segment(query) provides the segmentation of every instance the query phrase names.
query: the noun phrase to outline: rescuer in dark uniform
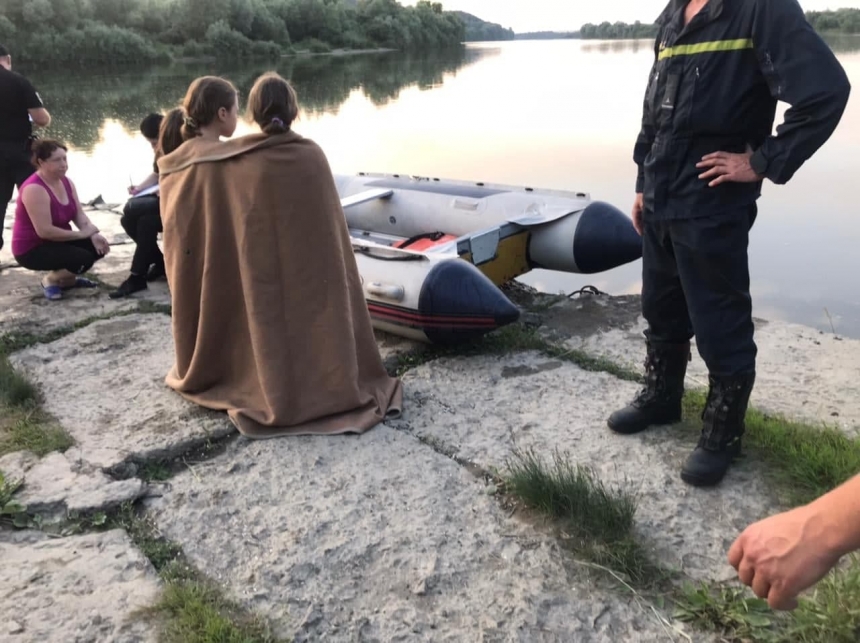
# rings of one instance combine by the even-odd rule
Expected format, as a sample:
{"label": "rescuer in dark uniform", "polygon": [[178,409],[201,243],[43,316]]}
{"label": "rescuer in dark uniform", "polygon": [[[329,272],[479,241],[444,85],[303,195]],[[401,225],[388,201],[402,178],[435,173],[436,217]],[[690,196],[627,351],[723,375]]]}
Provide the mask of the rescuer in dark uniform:
{"label": "rescuer in dark uniform", "polygon": [[30,161],[30,144],[32,133],[32,125],[47,127],[50,123],[51,118],[38,93],[27,79],[12,71],[12,63],[9,51],[0,43],[0,250],[3,246],[3,224],[7,208],[16,184],[18,188],[35,170]]}
{"label": "rescuer in dark uniform", "polygon": [[[684,464],[680,475],[686,483],[703,486],[718,484],[740,450],[746,410],[757,372],[747,247],[763,179],[784,185],[832,134],[843,114],[851,88],[846,75],[828,45],[813,31],[796,0],[672,0],[658,19],[655,58],[645,94],[642,125],[633,153],[639,169],[632,218],[643,239],[642,311],[647,323],[646,385],[630,405],[610,415],[608,426],[617,433],[634,434],[654,425],[679,421],[691,338],[695,336],[698,350],[709,370],[709,390],[699,444]],[[777,99],[790,104],[784,122],[772,136]]]}

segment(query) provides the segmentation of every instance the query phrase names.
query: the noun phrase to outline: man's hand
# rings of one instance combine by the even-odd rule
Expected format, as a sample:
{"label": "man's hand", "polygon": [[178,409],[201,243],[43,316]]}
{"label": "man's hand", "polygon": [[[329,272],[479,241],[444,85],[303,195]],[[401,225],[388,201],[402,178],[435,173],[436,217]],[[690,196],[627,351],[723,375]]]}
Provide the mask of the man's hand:
{"label": "man's hand", "polygon": [[715,152],[704,156],[696,166],[698,168],[711,168],[699,175],[700,179],[716,178],[708,183],[710,188],[725,182],[738,182],[745,183],[761,181],[764,177],[757,174],[750,165],[750,159],[753,153],[751,149],[744,153]]}
{"label": "man's hand", "polygon": [[643,193],[637,193],[634,202],[632,210],[632,219],[633,225],[639,235],[642,236],[643,232],[643,214],[644,202]]}
{"label": "man's hand", "polygon": [[738,572],[740,580],[751,588],[757,596],[767,600],[770,608],[780,610],[794,610],[797,606],[796,595],[819,581],[838,561],[840,557],[837,553],[830,552],[823,544],[822,534],[828,529],[823,519],[812,506],[803,506],[762,520],[749,526],[733,544],[728,553],[728,561]]}

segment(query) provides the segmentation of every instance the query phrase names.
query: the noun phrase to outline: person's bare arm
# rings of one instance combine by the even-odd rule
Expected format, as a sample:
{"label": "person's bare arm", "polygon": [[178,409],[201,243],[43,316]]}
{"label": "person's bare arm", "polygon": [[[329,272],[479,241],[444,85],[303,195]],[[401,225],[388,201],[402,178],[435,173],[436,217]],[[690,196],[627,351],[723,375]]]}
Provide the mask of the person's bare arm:
{"label": "person's bare arm", "polygon": [[48,111],[44,107],[30,108],[28,111],[32,119],[33,124],[38,127],[44,128],[49,126],[51,122],[51,117]]}
{"label": "person's bare arm", "polygon": [[99,233],[99,229],[95,226],[87,216],[84,211],[77,194],[76,188],[73,182],[69,180],[72,190],[72,194],[69,196],[74,200],[76,207],[76,215],[73,221],[76,227],[84,234],[84,238],[88,238],[95,234]]}
{"label": "person's bare arm", "polygon": [[860,548],[860,474],[807,505],[775,515],[750,525],[733,544],[728,553],[729,563],[738,570],[740,580],[752,588],[759,598],[766,598],[773,609],[795,609],[797,595],[823,578],[837,563],[841,557]]}
{"label": "person's bare arm", "polygon": [[53,225],[50,209],[50,197],[45,188],[38,185],[27,185],[22,192],[21,198],[36,231],[40,238],[51,241],[68,241],[88,238],[91,234],[86,234],[82,231],[66,230]]}
{"label": "person's bare arm", "polygon": [[134,195],[159,183],[159,175],[153,172],[143,181],[139,184],[135,186],[131,186],[129,189],[130,194]]}
{"label": "person's bare arm", "polygon": [[75,201],[77,212],[74,222],[77,227],[85,234],[89,237],[97,251],[101,255],[105,255],[109,253],[110,249],[109,243],[87,216],[84,211],[77,194],[76,188],[73,182],[69,180],[72,190],[72,197]]}

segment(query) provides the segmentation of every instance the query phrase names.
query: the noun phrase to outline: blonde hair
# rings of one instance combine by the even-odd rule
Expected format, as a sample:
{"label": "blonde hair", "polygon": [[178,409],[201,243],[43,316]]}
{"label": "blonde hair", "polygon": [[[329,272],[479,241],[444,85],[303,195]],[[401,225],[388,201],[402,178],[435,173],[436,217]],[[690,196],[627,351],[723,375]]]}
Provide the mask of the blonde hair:
{"label": "blonde hair", "polygon": [[257,123],[265,134],[272,135],[287,132],[298,115],[298,101],[296,92],[289,82],[274,71],[261,75],[255,82],[249,94],[247,111],[252,120]]}

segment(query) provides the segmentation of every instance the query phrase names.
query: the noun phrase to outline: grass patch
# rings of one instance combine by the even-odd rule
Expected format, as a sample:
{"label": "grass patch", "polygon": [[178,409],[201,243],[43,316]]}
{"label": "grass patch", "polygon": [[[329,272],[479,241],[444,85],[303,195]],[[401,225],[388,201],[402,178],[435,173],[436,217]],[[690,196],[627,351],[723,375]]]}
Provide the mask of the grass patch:
{"label": "grass patch", "polygon": [[135,309],[114,312],[89,318],[68,326],[57,328],[42,334],[37,334],[25,331],[16,331],[0,336],[0,456],[15,451],[28,450],[40,457],[55,451],[64,451],[74,444],[72,437],[41,409],[41,400],[37,387],[14,369],[8,359],[8,354],[41,343],[49,343],[62,338],[95,322],[137,313],[155,313],[170,314],[171,306],[142,300]]}
{"label": "grass patch", "polygon": [[798,608],[791,613],[779,643],[856,643],[860,638],[860,558],[856,555],[851,555],[847,566],[836,569],[818,583],[809,597],[800,599]]}
{"label": "grass patch", "polygon": [[418,366],[443,357],[485,355],[501,355],[529,351],[537,351],[549,357],[572,363],[587,371],[608,373],[623,380],[638,382],[642,381],[642,376],[630,369],[621,366],[605,358],[595,357],[577,349],[572,349],[552,342],[540,336],[535,328],[518,323],[509,325],[490,333],[475,341],[454,346],[429,346],[413,352],[407,353],[399,357],[394,368],[394,374],[399,377],[409,370]]}
{"label": "grass patch", "polygon": [[166,463],[162,462],[146,462],[141,467],[138,476],[146,482],[158,482],[165,481],[173,477],[174,473]]}
{"label": "grass patch", "polygon": [[19,526],[25,523],[27,519],[24,507],[12,499],[15,494],[22,485],[22,481],[11,481],[7,479],[4,473],[0,470],[0,524],[8,522],[14,526]]}
{"label": "grass patch", "polygon": [[704,584],[694,587],[688,585],[681,589],[676,600],[675,618],[703,630],[718,632],[729,641],[761,641],[773,636],[773,625],[774,613],[769,607],[766,601],[755,597],[750,598],[744,588],[724,586],[710,587]]}
{"label": "grass patch", "polygon": [[31,452],[40,457],[52,452],[63,452],[74,444],[72,437],[54,420],[40,409],[36,408],[28,412],[19,410],[10,411],[0,405],[0,456],[13,452],[25,450]]}
{"label": "grass patch", "polygon": [[[791,506],[805,504],[838,486],[855,475],[860,469],[860,440],[850,438],[840,431],[829,427],[819,427],[769,414],[750,408],[746,416],[746,431],[743,443],[768,465],[769,474],[775,477]],[[706,391],[689,391],[684,397],[684,418],[690,421],[698,421],[706,399]]]}
{"label": "grass patch", "polygon": [[28,450],[40,457],[54,451],[64,451],[74,444],[71,436],[41,409],[38,389],[23,376],[15,371],[5,354],[0,351],[0,456],[15,451]]}
{"label": "grass patch", "polygon": [[0,353],[0,405],[8,407],[16,407],[20,408],[38,403],[38,390],[31,382],[14,370],[6,355]]}
{"label": "grass patch", "polygon": [[677,595],[675,617],[701,629],[716,632],[732,643],[750,642],[761,643],[856,643],[860,638],[860,560],[856,555],[850,557],[848,565],[835,569],[817,584],[807,596],[800,598],[798,608],[790,612],[776,612],[771,610],[765,600],[756,597],[744,587],[720,585],[712,586],[686,587]]}
{"label": "grass patch", "polygon": [[227,597],[217,585],[193,568],[186,560],[180,546],[163,537],[152,519],[137,512],[133,505],[125,504],[112,515],[96,514],[85,521],[89,526],[104,529],[122,528],[153,565],[166,585],[157,604],[137,612],[139,616],[156,622],[160,630],[159,640],[163,643],[277,643],[265,621],[249,612]]}
{"label": "grass patch", "polygon": [[154,609],[166,618],[162,641],[166,643],[253,643],[274,641],[273,637],[257,618],[243,613],[223,597],[219,590],[210,584],[197,582],[173,582],[168,584],[159,603]]}
{"label": "grass patch", "polygon": [[553,519],[565,534],[576,553],[588,561],[607,568],[627,578],[632,585],[645,588],[667,579],[667,572],[653,563],[642,546],[635,540],[633,532],[634,518],[637,506],[635,497],[625,491],[609,489],[598,479],[590,468],[571,464],[567,457],[555,452],[552,465],[547,464],[531,450],[515,452],[506,464],[507,472],[503,477],[506,490],[516,496],[528,506]]}
{"label": "grass patch", "polygon": [[172,314],[172,306],[169,304],[163,304],[145,300],[141,300],[138,304],[138,309],[132,312],[147,314],[164,314],[168,316]]}

